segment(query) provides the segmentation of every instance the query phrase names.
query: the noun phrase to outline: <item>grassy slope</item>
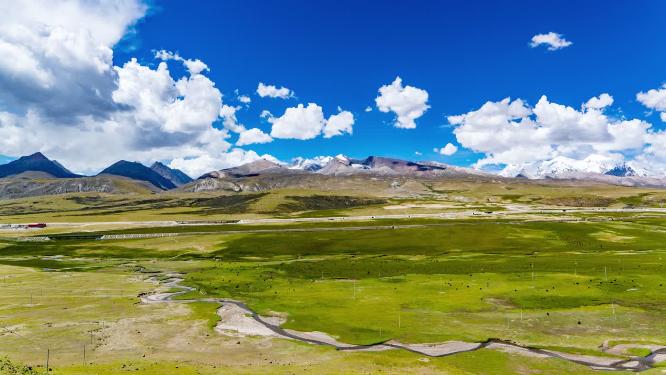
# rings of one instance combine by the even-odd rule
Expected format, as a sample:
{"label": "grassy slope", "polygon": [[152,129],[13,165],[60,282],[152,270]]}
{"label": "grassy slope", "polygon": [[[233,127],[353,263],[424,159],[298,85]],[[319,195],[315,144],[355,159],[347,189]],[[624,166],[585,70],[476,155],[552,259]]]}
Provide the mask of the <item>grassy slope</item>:
{"label": "grassy slope", "polygon": [[[366,178],[362,181],[350,180],[335,180],[321,186],[277,189],[264,193],[251,193],[235,194],[227,192],[197,193],[166,192],[159,194],[148,194],[137,191],[132,194],[114,195],[93,193],[71,194],[0,201],[0,222],[7,223],[44,221],[53,222],[78,222],[148,220],[218,220],[244,218],[285,216],[342,216],[352,214],[368,214],[418,212],[434,212],[427,205],[438,204],[437,210],[470,208],[500,210],[506,205],[542,205],[561,206],[573,204],[604,207],[662,207],[666,202],[666,192],[661,189],[631,188],[596,184],[588,185],[559,182],[549,185],[539,182],[508,181],[482,182],[475,180],[448,179],[436,180],[404,180],[398,188],[389,187],[396,179],[370,180]],[[395,209],[389,211],[383,208],[382,200],[386,200]],[[416,207],[400,207],[411,204]],[[324,199],[312,199],[318,196]]]}

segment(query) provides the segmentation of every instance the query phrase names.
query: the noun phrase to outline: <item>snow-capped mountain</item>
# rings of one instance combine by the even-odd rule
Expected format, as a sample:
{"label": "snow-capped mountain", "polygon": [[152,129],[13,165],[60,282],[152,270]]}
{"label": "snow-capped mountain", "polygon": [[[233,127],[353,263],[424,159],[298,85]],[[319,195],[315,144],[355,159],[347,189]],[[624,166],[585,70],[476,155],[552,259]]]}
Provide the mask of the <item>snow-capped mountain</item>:
{"label": "snow-capped mountain", "polygon": [[648,171],[638,166],[631,161],[627,162],[618,157],[598,155],[591,155],[584,159],[578,160],[562,156],[558,156],[553,159],[518,165],[510,165],[504,168],[499,174],[505,177],[523,177],[531,179],[552,178],[565,178],[578,177],[582,174],[593,174],[606,175],[620,177],[646,177],[650,175]]}
{"label": "snow-capped mountain", "polygon": [[291,164],[287,167],[290,169],[301,170],[314,172],[320,170],[326,166],[334,157],[328,156],[317,156],[313,158],[307,158],[299,157],[292,159]]}

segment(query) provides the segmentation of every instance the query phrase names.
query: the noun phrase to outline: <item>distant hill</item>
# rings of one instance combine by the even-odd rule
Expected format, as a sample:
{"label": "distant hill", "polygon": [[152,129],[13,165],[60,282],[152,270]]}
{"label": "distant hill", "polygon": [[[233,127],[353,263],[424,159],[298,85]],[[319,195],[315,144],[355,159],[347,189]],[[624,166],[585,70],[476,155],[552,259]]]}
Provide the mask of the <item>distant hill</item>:
{"label": "distant hill", "polygon": [[43,172],[28,172],[0,179],[0,199],[11,199],[38,196],[66,194],[71,193],[87,193],[91,192],[117,194],[148,194],[160,190],[148,182],[132,180],[128,178],[108,175],[104,176],[69,178],[55,178],[51,176],[37,175],[34,174]]}
{"label": "distant hill", "polygon": [[221,191],[246,192],[259,192],[283,188],[296,188],[334,190],[365,190],[371,183],[382,189],[387,187],[397,194],[409,194],[406,189],[397,190],[409,179],[456,178],[471,178],[475,179],[493,177],[485,173],[434,162],[416,162],[373,156],[363,159],[352,159],[339,154],[335,157],[317,157],[313,159],[295,159],[291,165],[283,165],[267,160],[259,160],[236,167],[210,172],[201,176],[193,182],[182,186],[180,190],[188,192]]}
{"label": "distant hill", "polygon": [[322,174],[336,176],[344,175],[367,174],[391,176],[432,177],[440,176],[459,175],[479,175],[483,173],[464,168],[454,167],[444,164],[432,162],[416,162],[398,159],[375,156],[370,156],[364,159],[355,159],[349,158],[343,155],[339,155],[329,161],[327,165],[316,172]]}
{"label": "distant hill", "polygon": [[160,162],[156,162],[149,168],[151,169],[166,179],[172,182],[176,186],[180,186],[184,185],[193,181],[193,179],[179,169],[174,169],[167,166]]}
{"label": "distant hill", "polygon": [[167,179],[152,169],[138,162],[130,162],[123,160],[117,162],[100,172],[98,176],[103,175],[112,175],[121,176],[136,180],[148,182],[160,189],[167,190],[176,188],[176,186],[171,180]]}
{"label": "distant hill", "polygon": [[213,178],[222,178],[229,177],[234,178],[251,177],[268,174],[285,174],[304,173],[299,170],[293,170],[268,160],[260,159],[255,161],[235,167],[210,172],[199,177],[198,179]]}
{"label": "distant hill", "polygon": [[81,176],[73,173],[57,162],[49,159],[41,153],[38,152],[31,155],[21,157],[14,161],[0,166],[0,178],[17,175],[27,172],[41,172],[49,176],[60,178],[76,178]]}

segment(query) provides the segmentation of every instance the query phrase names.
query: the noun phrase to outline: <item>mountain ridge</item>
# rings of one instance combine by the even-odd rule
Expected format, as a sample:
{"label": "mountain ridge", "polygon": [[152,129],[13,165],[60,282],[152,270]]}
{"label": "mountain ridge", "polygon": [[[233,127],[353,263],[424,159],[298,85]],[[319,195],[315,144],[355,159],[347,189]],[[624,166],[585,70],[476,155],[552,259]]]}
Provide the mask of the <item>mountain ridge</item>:
{"label": "mountain ridge", "polygon": [[56,161],[49,159],[40,152],[35,153],[27,156],[23,156],[18,159],[3,165],[0,165],[0,178],[16,175],[25,172],[43,172],[57,178],[76,178],[81,176],[73,173]]}
{"label": "mountain ridge", "polygon": [[154,171],[166,179],[172,182],[176,187],[184,185],[193,181],[193,179],[182,171],[178,169],[171,168],[160,162],[155,162],[149,167]]}
{"label": "mountain ridge", "polygon": [[136,180],[148,182],[157,187],[163,190],[168,190],[176,188],[175,184],[150,168],[138,162],[131,162],[123,160],[120,160],[100,172],[97,176],[108,175],[113,175],[125,177]]}

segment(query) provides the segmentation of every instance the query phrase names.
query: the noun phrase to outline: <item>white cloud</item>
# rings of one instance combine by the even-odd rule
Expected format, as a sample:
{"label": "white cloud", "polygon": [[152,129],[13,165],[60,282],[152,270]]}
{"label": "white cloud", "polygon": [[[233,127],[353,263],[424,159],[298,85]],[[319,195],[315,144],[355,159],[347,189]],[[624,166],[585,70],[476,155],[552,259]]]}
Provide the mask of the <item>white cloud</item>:
{"label": "white cloud", "polygon": [[371,106],[367,106],[364,111],[366,112],[370,112],[372,111],[372,107]]}
{"label": "white cloud", "polygon": [[273,116],[271,112],[267,110],[262,110],[262,112],[260,114],[260,118],[267,119],[270,121],[270,120]]}
{"label": "white cloud", "polygon": [[240,146],[254,144],[269,143],[273,141],[272,137],[264,132],[257,128],[253,128],[244,131],[240,133],[238,141],[236,143],[237,146]]}
{"label": "white cloud", "polygon": [[660,117],[662,121],[666,122],[666,83],[661,88],[657,89],[652,89],[646,92],[639,92],[636,96],[637,100],[642,104],[648,108],[656,111],[660,112]]}
{"label": "white cloud", "polygon": [[456,146],[451,143],[447,143],[443,148],[434,148],[433,151],[442,155],[449,156],[455,154],[458,150],[457,146]]}
{"label": "white cloud", "polygon": [[169,167],[178,169],[195,178],[209,172],[222,169],[233,167],[251,162],[263,158],[253,151],[248,151],[238,148],[234,148],[229,151],[213,156],[206,154],[194,157],[186,158],[176,158],[169,163]]}
{"label": "white cloud", "polygon": [[293,97],[294,95],[293,91],[285,87],[278,88],[273,85],[265,85],[264,83],[260,82],[258,86],[256,91],[259,96],[263,98],[266,97],[274,98],[287,99]]}
{"label": "white cloud", "polygon": [[606,93],[602,93],[599,97],[593,97],[586,102],[584,106],[585,108],[600,109],[607,107],[612,105],[614,101],[613,97]]}
{"label": "white cloud", "polygon": [[240,133],[246,130],[243,124],[239,123],[236,116],[236,112],[242,107],[236,106],[222,105],[219,115],[223,120],[223,126],[227,129],[235,133]]}
{"label": "white cloud", "polygon": [[314,103],[310,103],[305,108],[302,103],[295,107],[287,108],[284,114],[280,118],[268,117],[268,119],[272,124],[271,136],[275,138],[290,138],[304,140],[312,139],[318,136],[324,127],[325,123],[322,107]]}
{"label": "white cloud", "polygon": [[544,34],[538,34],[533,36],[529,45],[533,48],[535,48],[542,45],[546,45],[548,50],[553,51],[568,47],[572,45],[573,43],[565,39],[562,34],[552,32]]}
{"label": "white cloud", "polygon": [[422,153],[418,151],[415,151],[415,155],[418,156],[422,156]]}
{"label": "white cloud", "polygon": [[170,51],[160,50],[155,53],[155,57],[164,61],[173,60],[182,62],[185,67],[191,75],[199,74],[205,71],[209,71],[208,66],[199,59],[185,59],[181,57],[178,53],[174,53]]}
{"label": "white cloud", "polygon": [[498,102],[487,102],[480,109],[461,115],[448,117],[449,122],[455,126],[454,133],[458,142],[462,146],[486,155],[476,163],[477,168],[490,164],[517,165],[552,159],[561,156],[577,160],[582,160],[593,155],[601,156],[624,151],[640,151],[645,144],[650,131],[650,124],[640,120],[615,120],[608,117],[602,112],[611,98],[602,95],[594,100],[588,101],[581,111],[570,107],[551,102],[543,95],[534,108],[530,108],[520,99],[512,101],[508,98]]}
{"label": "white cloud", "polygon": [[111,99],[111,94],[115,89],[115,73],[112,68],[113,47],[145,12],[146,8],[139,0],[102,1],[95,2],[85,1],[54,2],[46,0],[28,0],[17,2],[0,2],[0,11],[3,17],[0,27],[0,100],[1,110],[25,114],[29,109],[59,124],[77,123],[81,115],[103,118],[119,107]]}
{"label": "white cloud", "polygon": [[249,104],[251,102],[251,98],[249,96],[245,95],[239,95],[237,98],[241,103],[245,104]]}
{"label": "white cloud", "polygon": [[428,92],[422,89],[410,86],[402,87],[402,81],[400,77],[397,77],[391,84],[382,86],[379,90],[379,95],[375,100],[378,109],[382,112],[394,112],[396,116],[396,120],[394,126],[398,128],[412,129],[416,127],[415,120],[423,115],[429,107],[427,103],[428,99]]}
{"label": "white cloud", "polygon": [[[146,6],[138,0],[111,0],[54,2],[43,0],[27,0],[13,3],[0,2],[0,10],[4,17],[0,29],[0,105],[0,154],[16,156],[42,151],[78,172],[93,173],[120,159],[136,160],[147,163],[157,160],[173,160],[174,164],[191,174],[209,164],[223,164],[229,160],[251,159],[257,155],[252,152],[239,149],[230,150],[228,129],[214,129],[213,124],[221,119],[232,130],[244,130],[235,118],[235,107],[224,106],[222,94],[212,81],[203,74],[208,69],[201,60],[183,58],[173,52],[161,51],[155,54],[162,61],[154,68],[143,65],[133,58],[120,66],[113,66],[113,47],[146,12]],[[167,64],[173,61],[183,63],[188,72],[182,77],[174,78]]]}
{"label": "white cloud", "polygon": [[324,138],[330,138],[334,136],[341,135],[344,133],[352,134],[353,130],[353,126],[355,122],[354,117],[352,113],[348,111],[341,111],[335,115],[331,115],[328,119],[323,129]]}
{"label": "white cloud", "polygon": [[314,103],[309,103],[307,107],[300,103],[297,107],[287,108],[281,117],[276,117],[266,110],[262,111],[260,116],[267,119],[272,125],[271,136],[275,138],[307,140],[315,138],[321,134],[326,138],[344,134],[352,134],[354,121],[355,122],[353,114],[338,107],[339,113],[331,116],[327,119],[325,119],[322,107]]}

